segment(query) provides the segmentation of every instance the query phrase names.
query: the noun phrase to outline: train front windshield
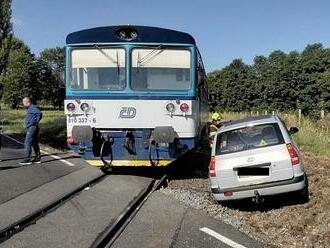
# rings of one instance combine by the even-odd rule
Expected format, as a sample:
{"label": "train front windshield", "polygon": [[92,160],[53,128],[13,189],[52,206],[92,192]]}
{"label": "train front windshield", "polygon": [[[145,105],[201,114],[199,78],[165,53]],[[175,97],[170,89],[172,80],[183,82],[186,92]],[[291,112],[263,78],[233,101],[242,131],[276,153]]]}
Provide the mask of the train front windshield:
{"label": "train front windshield", "polygon": [[[97,48],[75,49],[71,50],[71,58],[70,89],[77,90],[93,91],[97,90],[106,91],[124,91],[129,81],[131,89],[135,91],[187,91],[191,89],[191,54],[190,50],[169,48],[148,48],[138,47],[131,50],[130,68],[126,68],[126,53],[124,48],[106,48]],[[126,80],[126,70],[130,70],[130,79]]]}
{"label": "train front windshield", "polygon": [[133,90],[152,91],[186,91],[190,89],[191,83],[191,56],[190,51],[186,50],[166,49],[151,49],[137,48],[132,50],[132,77],[131,86]]}
{"label": "train front windshield", "polygon": [[86,90],[84,91],[102,90],[113,91],[124,90],[126,85],[125,70],[125,50],[121,48],[92,48],[90,49],[73,49],[71,53],[71,75],[70,86],[72,90]]}

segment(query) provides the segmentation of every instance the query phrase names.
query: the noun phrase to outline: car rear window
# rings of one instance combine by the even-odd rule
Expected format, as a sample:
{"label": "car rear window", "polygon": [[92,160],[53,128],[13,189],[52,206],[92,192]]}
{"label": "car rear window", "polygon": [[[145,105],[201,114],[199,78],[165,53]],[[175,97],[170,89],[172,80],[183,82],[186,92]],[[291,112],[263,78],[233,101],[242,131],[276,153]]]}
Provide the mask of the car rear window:
{"label": "car rear window", "polygon": [[218,134],[217,138],[216,147],[216,155],[226,154],[259,148],[272,146],[285,143],[279,127],[277,123],[268,123],[266,124],[256,125],[252,126],[248,126],[241,128],[232,130]]}

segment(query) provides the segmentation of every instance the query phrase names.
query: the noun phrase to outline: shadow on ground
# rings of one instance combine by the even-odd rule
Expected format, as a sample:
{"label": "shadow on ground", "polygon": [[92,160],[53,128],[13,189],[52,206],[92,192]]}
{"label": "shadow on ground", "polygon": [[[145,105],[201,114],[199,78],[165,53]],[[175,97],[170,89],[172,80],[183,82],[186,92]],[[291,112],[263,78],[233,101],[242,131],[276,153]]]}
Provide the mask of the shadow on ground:
{"label": "shadow on ground", "polygon": [[228,202],[222,202],[218,204],[222,204],[221,205],[231,209],[248,212],[266,212],[285,207],[307,203],[309,201],[308,199],[304,199],[300,197],[298,192],[294,192],[296,193],[289,193],[280,195],[272,196],[268,196],[264,198],[263,202],[259,203],[252,201],[252,199],[247,199]]}
{"label": "shadow on ground", "polygon": [[209,155],[206,153],[199,153],[195,151],[191,151],[174,162],[167,166],[147,166],[145,167],[141,166],[133,167],[125,166],[115,167],[111,167],[111,170],[104,172],[107,173],[112,174],[131,175],[147,177],[159,179],[167,173],[169,180],[187,179],[198,178],[207,178],[208,171]]}

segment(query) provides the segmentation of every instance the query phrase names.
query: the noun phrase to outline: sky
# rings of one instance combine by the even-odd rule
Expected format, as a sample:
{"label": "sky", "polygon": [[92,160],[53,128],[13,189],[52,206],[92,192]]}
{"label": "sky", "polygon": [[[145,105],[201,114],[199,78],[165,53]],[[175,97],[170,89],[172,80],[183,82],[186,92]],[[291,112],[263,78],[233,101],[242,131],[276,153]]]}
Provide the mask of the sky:
{"label": "sky", "polygon": [[68,33],[91,27],[126,24],[137,25],[156,26],[173,29],[190,33],[195,38],[202,55],[207,72],[227,66],[234,58],[241,58],[246,63],[251,64],[256,55],[269,55],[272,51],[280,49],[285,52],[293,50],[302,51],[307,44],[320,42],[326,47],[330,47],[330,1],[326,0],[188,0],[60,0],[54,1],[38,0],[13,0],[12,13],[12,19],[15,35],[23,40],[37,56],[43,49],[65,45],[65,38]]}

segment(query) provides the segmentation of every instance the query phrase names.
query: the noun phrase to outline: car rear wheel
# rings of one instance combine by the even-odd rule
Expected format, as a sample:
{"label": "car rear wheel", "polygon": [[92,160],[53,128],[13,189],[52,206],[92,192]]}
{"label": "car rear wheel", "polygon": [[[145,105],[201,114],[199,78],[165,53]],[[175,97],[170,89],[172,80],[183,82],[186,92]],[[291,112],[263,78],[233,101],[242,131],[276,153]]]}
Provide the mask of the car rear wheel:
{"label": "car rear wheel", "polygon": [[304,188],[300,191],[299,192],[299,198],[298,198],[300,203],[306,203],[308,202],[310,198],[309,196],[308,183],[308,179],[305,173],[305,180],[306,184]]}

